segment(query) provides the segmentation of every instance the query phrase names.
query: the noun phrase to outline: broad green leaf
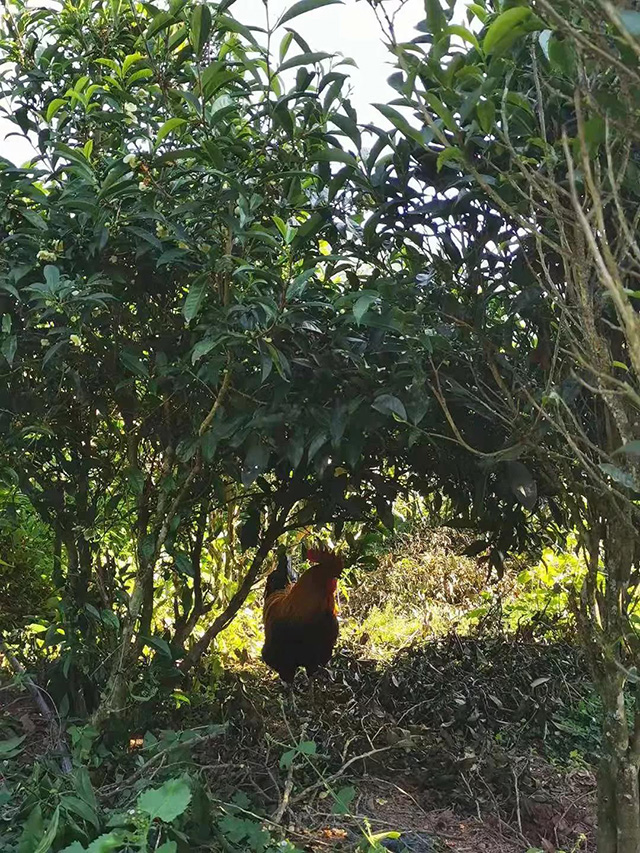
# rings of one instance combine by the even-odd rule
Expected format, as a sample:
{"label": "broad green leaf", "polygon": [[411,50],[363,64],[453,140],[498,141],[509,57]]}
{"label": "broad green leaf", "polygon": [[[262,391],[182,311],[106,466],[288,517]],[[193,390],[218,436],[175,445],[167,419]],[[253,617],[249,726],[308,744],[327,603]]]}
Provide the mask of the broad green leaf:
{"label": "broad green leaf", "polygon": [[281,41],[279,48],[279,60],[281,64],[284,61],[290,45],[293,39],[293,32],[288,31]]}
{"label": "broad green leaf", "polygon": [[338,4],[343,5],[342,0],[300,0],[282,14],[277,24],[278,27],[284,24],[298,16],[310,11],[330,5]]}
{"label": "broad green leaf", "polygon": [[28,209],[23,209],[19,211],[23,217],[34,227],[41,231],[47,231],[48,227],[47,223],[41,215],[35,211]]}
{"label": "broad green leaf", "polygon": [[122,64],[122,77],[126,76],[129,69],[133,65],[144,59],[145,59],[145,55],[141,53],[137,52],[136,53],[130,54],[126,56]]}
{"label": "broad green leaf", "polygon": [[191,16],[191,26],[192,44],[197,55],[200,56],[209,38],[211,30],[212,18],[210,8],[205,4],[197,5]]}
{"label": "broad green leaf", "polygon": [[131,226],[126,226],[126,230],[138,237],[155,248],[162,251],[162,243],[155,234],[145,229],[130,225]]}
{"label": "broad green leaf", "polygon": [[50,850],[55,840],[57,834],[59,821],[60,810],[60,806],[57,806],[50,821],[47,831],[35,849],[33,853],[48,853]]}
{"label": "broad green leaf", "polygon": [[157,636],[143,638],[146,644],[146,645],[156,649],[163,655],[171,659],[172,657],[170,646],[164,638]]}
{"label": "broad green leaf", "polygon": [[147,367],[134,353],[128,350],[125,350],[120,353],[120,359],[126,368],[132,373],[141,377],[148,378],[149,374]]}
{"label": "broad green leaf", "polygon": [[357,324],[359,325],[362,319],[373,303],[377,302],[377,297],[371,294],[364,294],[358,298],[353,307],[353,314]]}
{"label": "broad green leaf", "polygon": [[100,828],[100,822],[95,810],[88,803],[76,796],[66,795],[61,798],[60,803],[61,807],[67,811],[79,816],[86,821],[94,826],[98,831]]}
{"label": "broad green leaf", "polygon": [[164,122],[158,131],[155,144],[156,146],[160,144],[163,139],[170,133],[177,128],[182,126],[188,122],[185,118],[173,117]]}
{"label": "broad green leaf", "polygon": [[425,99],[431,108],[443,122],[447,128],[453,132],[457,132],[458,127],[452,112],[434,92],[428,91],[425,95]]}
{"label": "broad green leaf", "polygon": [[298,753],[296,749],[289,749],[284,752],[281,757],[279,764],[280,768],[288,770],[296,757]]}
{"label": "broad green leaf", "polygon": [[510,40],[513,40],[517,35],[517,27],[529,18],[532,14],[531,8],[524,6],[516,6],[508,9],[499,15],[492,23],[489,27],[483,41],[483,48],[485,53],[489,54],[494,52]]}
{"label": "broad green leaf", "polygon": [[332,57],[334,54],[323,52],[308,52],[297,55],[286,61],[279,67],[277,73],[302,65],[310,65]]}
{"label": "broad green leaf", "polygon": [[177,853],[177,842],[172,840],[164,842],[161,846],[157,848],[156,853]]}
{"label": "broad green leaf", "polygon": [[436,163],[437,172],[440,172],[443,166],[448,162],[459,160],[457,161],[463,160],[463,155],[461,150],[455,146],[450,146],[452,147],[445,148],[438,156]]}
{"label": "broad green leaf", "polygon": [[384,104],[376,103],[372,105],[374,106],[399,130],[407,136],[413,139],[419,144],[423,145],[423,139],[420,130],[411,126],[408,120],[394,108]]}
{"label": "broad green leaf", "polygon": [[196,277],[191,284],[183,308],[183,312],[186,322],[189,323],[196,317],[199,312],[209,285],[209,273],[203,273]]}
{"label": "broad green leaf", "polygon": [[486,9],[478,4],[474,3],[470,3],[467,8],[471,12],[483,23],[485,22],[487,17],[488,17],[488,13]]}
{"label": "broad green leaf", "polygon": [[[13,334],[4,339],[0,349],[9,366],[12,366],[16,354],[18,341],[17,340],[17,335]],[[0,749],[1,751],[2,742],[0,742]]]}
{"label": "broad green leaf", "polygon": [[101,835],[90,844],[87,850],[87,853],[111,853],[111,851],[117,851],[121,850],[124,842],[120,834],[115,832]]}
{"label": "broad green leaf", "polygon": [[356,795],[356,789],[352,786],[348,786],[340,789],[334,794],[334,804],[332,810],[332,814],[341,815],[348,815],[350,812],[350,806]]}
{"label": "broad green leaf", "polygon": [[145,39],[150,39],[157,34],[171,25],[174,19],[173,15],[167,12],[161,12],[153,18],[145,34]]}
{"label": "broad green leaf", "polygon": [[424,4],[427,27],[428,31],[433,35],[436,41],[439,39],[445,27],[447,22],[445,14],[441,4],[440,0],[424,0]]}
{"label": "broad green leaf", "polygon": [[395,396],[388,394],[384,394],[377,397],[372,404],[372,407],[383,414],[391,415],[402,421],[406,421],[407,417],[406,410],[402,402]]}
{"label": "broad green leaf", "polygon": [[492,101],[488,100],[480,101],[476,108],[476,113],[478,118],[478,122],[483,132],[487,134],[491,133],[494,128],[495,122],[495,107]]}
{"label": "broad green leaf", "polygon": [[186,782],[180,778],[167,780],[160,788],[148,790],[141,794],[137,802],[137,807],[154,819],[158,818],[167,823],[171,822],[186,810],[191,800],[191,792]]}
{"label": "broad green leaf", "polygon": [[0,740],[0,756],[6,756],[10,754],[14,754],[21,749],[20,748],[26,738],[26,734],[21,736],[17,736],[4,740]]}
{"label": "broad green leaf", "polygon": [[340,162],[350,166],[357,167],[357,161],[354,155],[341,149],[331,148],[315,153],[310,159],[317,162]]}
{"label": "broad green leaf", "polygon": [[475,35],[470,30],[463,26],[454,24],[446,27],[445,34],[448,35],[455,35],[474,46],[478,50],[480,50],[480,45]]}
{"label": "broad green leaf", "polygon": [[47,122],[50,122],[60,109],[67,104],[66,99],[60,98],[54,98],[49,104],[46,111],[45,118]]}
{"label": "broad green leaf", "polygon": [[206,339],[198,342],[194,347],[192,351],[191,358],[192,364],[194,364],[201,358],[213,349],[217,345],[217,340],[213,339]]}
{"label": "broad green leaf", "polygon": [[307,455],[308,460],[311,461],[316,455],[321,448],[327,441],[327,435],[324,431],[320,431],[314,438],[310,443]]}
{"label": "broad green leaf", "polygon": [[275,215],[272,218],[282,237],[286,239],[288,231],[288,226],[279,216]]}

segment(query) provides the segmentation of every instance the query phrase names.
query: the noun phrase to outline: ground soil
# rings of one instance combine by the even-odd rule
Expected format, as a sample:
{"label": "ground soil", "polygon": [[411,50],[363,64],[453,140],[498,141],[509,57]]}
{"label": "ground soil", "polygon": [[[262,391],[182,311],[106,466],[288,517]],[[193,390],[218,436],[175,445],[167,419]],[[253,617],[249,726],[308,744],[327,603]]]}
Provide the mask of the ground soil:
{"label": "ground soil", "polygon": [[[343,648],[311,686],[301,674],[292,695],[261,665],[246,660],[205,687],[193,685],[191,705],[173,708],[131,724],[131,732],[168,728],[179,730],[214,722],[226,723],[226,734],[207,741],[192,754],[217,802],[241,802],[240,808],[263,819],[265,827],[282,834],[306,851],[354,851],[366,833],[400,832],[400,838],[386,838],[382,844],[395,853],[524,853],[534,847],[546,852],[594,853],[595,784],[592,766],[597,754],[596,723],[585,709],[593,696],[576,653],[568,646],[523,645],[500,640],[464,640],[454,636],[404,651],[389,665],[361,658],[357,650]],[[26,734],[23,762],[51,753],[56,734],[33,706],[27,693],[0,687],[0,739]],[[310,755],[299,752],[287,768],[282,755],[299,744],[313,744]],[[107,792],[112,781],[106,777],[95,781]],[[336,802],[348,804],[348,814],[337,814]]]}

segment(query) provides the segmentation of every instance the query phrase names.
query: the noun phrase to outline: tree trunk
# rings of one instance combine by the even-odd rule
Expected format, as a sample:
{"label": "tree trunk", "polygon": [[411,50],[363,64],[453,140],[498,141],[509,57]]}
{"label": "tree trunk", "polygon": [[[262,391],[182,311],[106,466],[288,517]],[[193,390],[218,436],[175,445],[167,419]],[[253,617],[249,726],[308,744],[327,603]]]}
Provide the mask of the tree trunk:
{"label": "tree trunk", "polygon": [[640,799],[638,785],[638,767],[631,762],[626,761],[619,767],[617,777],[616,806],[618,825],[618,844],[617,853],[638,853],[640,849]]}
{"label": "tree trunk", "polygon": [[597,777],[597,797],[598,801],[597,814],[597,853],[617,853],[616,785],[616,774],[612,765],[612,756],[605,754],[600,761]]}

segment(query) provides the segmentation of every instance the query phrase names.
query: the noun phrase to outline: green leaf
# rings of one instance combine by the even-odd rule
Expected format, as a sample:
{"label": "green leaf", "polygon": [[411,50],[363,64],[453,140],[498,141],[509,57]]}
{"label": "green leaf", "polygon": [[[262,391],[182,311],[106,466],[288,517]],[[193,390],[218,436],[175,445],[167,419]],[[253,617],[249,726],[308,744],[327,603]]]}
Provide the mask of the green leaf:
{"label": "green leaf", "polygon": [[440,0],[424,0],[424,6],[428,31],[433,35],[437,42],[445,27],[447,22]]}
{"label": "green leaf", "polygon": [[4,339],[0,349],[9,366],[12,366],[17,349],[17,336],[13,334]]}
{"label": "green leaf", "polygon": [[0,741],[0,756],[16,755],[25,739],[26,739],[26,735],[22,735]]}
{"label": "green leaf", "polygon": [[57,834],[59,821],[60,810],[60,806],[57,806],[52,817],[47,830],[45,834],[35,849],[33,853],[48,853],[52,846]]}
{"label": "green leaf", "polygon": [[157,636],[153,636],[151,637],[145,637],[144,640],[147,646],[154,648],[167,658],[172,659],[172,656],[170,646],[164,638]]}
{"label": "green leaf", "polygon": [[45,118],[46,122],[50,122],[60,109],[67,104],[67,100],[62,98],[54,98],[49,104],[46,111]]}
{"label": "green leaf", "polygon": [[380,112],[399,130],[407,136],[413,139],[420,145],[424,145],[423,137],[418,129],[411,126],[407,119],[395,109],[385,104],[376,103],[372,105]]}
{"label": "green leaf", "polygon": [[189,323],[197,316],[201,308],[209,283],[209,273],[202,273],[194,279],[190,286],[183,308],[183,312],[186,322]]}
{"label": "green leaf", "polygon": [[451,146],[441,151],[437,159],[436,164],[437,172],[440,172],[443,166],[448,162],[459,160],[457,161],[463,160],[463,152],[456,146]]}
{"label": "green leaf", "polygon": [[38,213],[32,210],[27,209],[23,209],[19,211],[23,217],[34,227],[41,231],[47,231],[48,227],[47,223],[43,217]]}
{"label": "green leaf", "polygon": [[208,40],[211,30],[212,19],[211,12],[208,5],[203,4],[196,7],[191,16],[191,26],[192,44],[197,55],[200,56],[204,47]]}
{"label": "green leaf", "polygon": [[353,154],[350,153],[341,149],[333,148],[316,152],[310,159],[316,162],[340,162],[353,167],[357,167],[357,161]]}
{"label": "green leaf", "polygon": [[119,833],[108,833],[100,836],[91,843],[87,849],[87,853],[111,853],[111,851],[118,851],[122,849],[123,844],[123,840]]}
{"label": "green leaf", "polygon": [[431,91],[425,93],[425,99],[431,108],[443,122],[447,128],[453,132],[457,132],[458,128],[457,124],[454,118],[453,114],[437,95]]}
{"label": "green leaf", "polygon": [[209,339],[200,340],[193,348],[191,356],[192,365],[194,364],[201,358],[212,350],[217,344],[217,339]]}
{"label": "green leaf", "polygon": [[185,118],[173,117],[164,122],[158,131],[155,144],[157,147],[167,135],[177,128],[182,126],[188,122]]}
{"label": "green leaf", "polygon": [[167,823],[171,822],[186,810],[191,800],[191,792],[186,782],[181,778],[177,778],[166,781],[160,788],[148,790],[141,794],[137,802],[138,808],[146,813],[153,819],[158,818]]}
{"label": "green leaf", "polygon": [[358,325],[360,325],[362,319],[373,303],[377,302],[377,296],[370,294],[361,295],[353,306],[353,315]]}
{"label": "green leaf", "polygon": [[343,5],[342,0],[300,0],[283,13],[277,24],[277,28],[298,16],[310,11],[330,5],[338,4]]}
{"label": "green leaf", "polygon": [[388,394],[384,394],[377,397],[372,404],[372,408],[384,414],[391,415],[402,421],[406,421],[407,417],[406,410],[402,402],[395,396]]}
{"label": "green leaf", "polygon": [[164,842],[160,847],[157,848],[156,853],[177,853],[177,842],[172,840]]}
{"label": "green leaf", "polygon": [[306,52],[293,57],[282,64],[278,69],[277,73],[302,65],[313,64],[332,57],[334,54],[323,52]]}
{"label": "green leaf", "polygon": [[141,377],[148,378],[149,374],[147,366],[141,361],[137,355],[129,350],[125,350],[120,353],[120,359],[126,368],[132,373]]}
{"label": "green leaf", "polygon": [[478,122],[483,132],[487,134],[491,133],[494,128],[495,122],[495,107],[493,102],[489,100],[485,100],[478,103],[476,111]]}
{"label": "green leaf", "polygon": [[448,35],[456,35],[465,41],[473,45],[478,50],[480,50],[480,45],[475,35],[470,30],[463,26],[454,24],[446,27],[445,34]]}
{"label": "green leaf", "polygon": [[350,813],[350,806],[356,795],[356,789],[352,786],[348,786],[340,789],[334,795],[334,804],[332,810],[332,814],[341,815],[346,815]]}
{"label": "green leaf", "polygon": [[150,39],[158,33],[171,25],[174,19],[173,15],[167,12],[161,12],[153,18],[145,34],[145,39]]}
{"label": "green leaf", "polygon": [[321,430],[314,438],[310,443],[307,455],[308,460],[311,461],[326,442],[327,440],[327,436],[325,432]]}
{"label": "green leaf", "polygon": [[60,803],[63,809],[79,816],[84,820],[92,824],[98,831],[100,828],[100,822],[95,810],[87,803],[83,800],[75,796],[67,795],[61,798]]}
{"label": "green leaf", "polygon": [[532,14],[531,8],[524,6],[516,6],[508,9],[499,15],[492,23],[489,27],[483,41],[483,49],[486,54],[495,53],[500,47],[504,48],[518,36],[518,26],[527,20]]}
{"label": "green leaf", "polygon": [[133,65],[144,59],[145,59],[145,55],[139,52],[135,52],[137,53],[130,54],[126,56],[122,64],[122,77],[126,76],[127,72],[130,68]]}
{"label": "green leaf", "polygon": [[279,764],[280,768],[285,769],[289,769],[294,760],[297,755],[297,749],[289,749],[282,754]]}
{"label": "green leaf", "polygon": [[145,229],[140,228],[136,226],[128,225],[130,226],[126,226],[126,230],[160,251],[162,251],[162,243],[155,234]]}
{"label": "green leaf", "polygon": [[483,7],[475,3],[471,3],[467,8],[483,23],[485,22],[488,15],[487,10]]}
{"label": "green leaf", "polygon": [[286,239],[288,232],[288,226],[279,216],[275,215],[272,218],[276,226],[282,237]]}

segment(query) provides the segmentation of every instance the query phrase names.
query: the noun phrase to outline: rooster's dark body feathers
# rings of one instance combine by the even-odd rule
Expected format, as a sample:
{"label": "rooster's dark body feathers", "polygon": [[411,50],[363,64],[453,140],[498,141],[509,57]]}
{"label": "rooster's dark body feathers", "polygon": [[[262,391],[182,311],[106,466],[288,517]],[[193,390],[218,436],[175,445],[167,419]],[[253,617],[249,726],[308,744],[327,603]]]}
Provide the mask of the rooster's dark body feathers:
{"label": "rooster's dark body feathers", "polygon": [[[338,622],[336,614],[335,595],[337,580],[342,570],[341,558],[327,552],[312,551],[310,556],[316,563],[294,583],[281,587],[285,573],[285,565],[281,563],[268,579],[264,610],[265,641],[262,651],[263,661],[278,673],[284,682],[292,682],[298,668],[304,668],[309,676],[330,661],[338,635]],[[274,578],[269,587],[269,579]]]}

